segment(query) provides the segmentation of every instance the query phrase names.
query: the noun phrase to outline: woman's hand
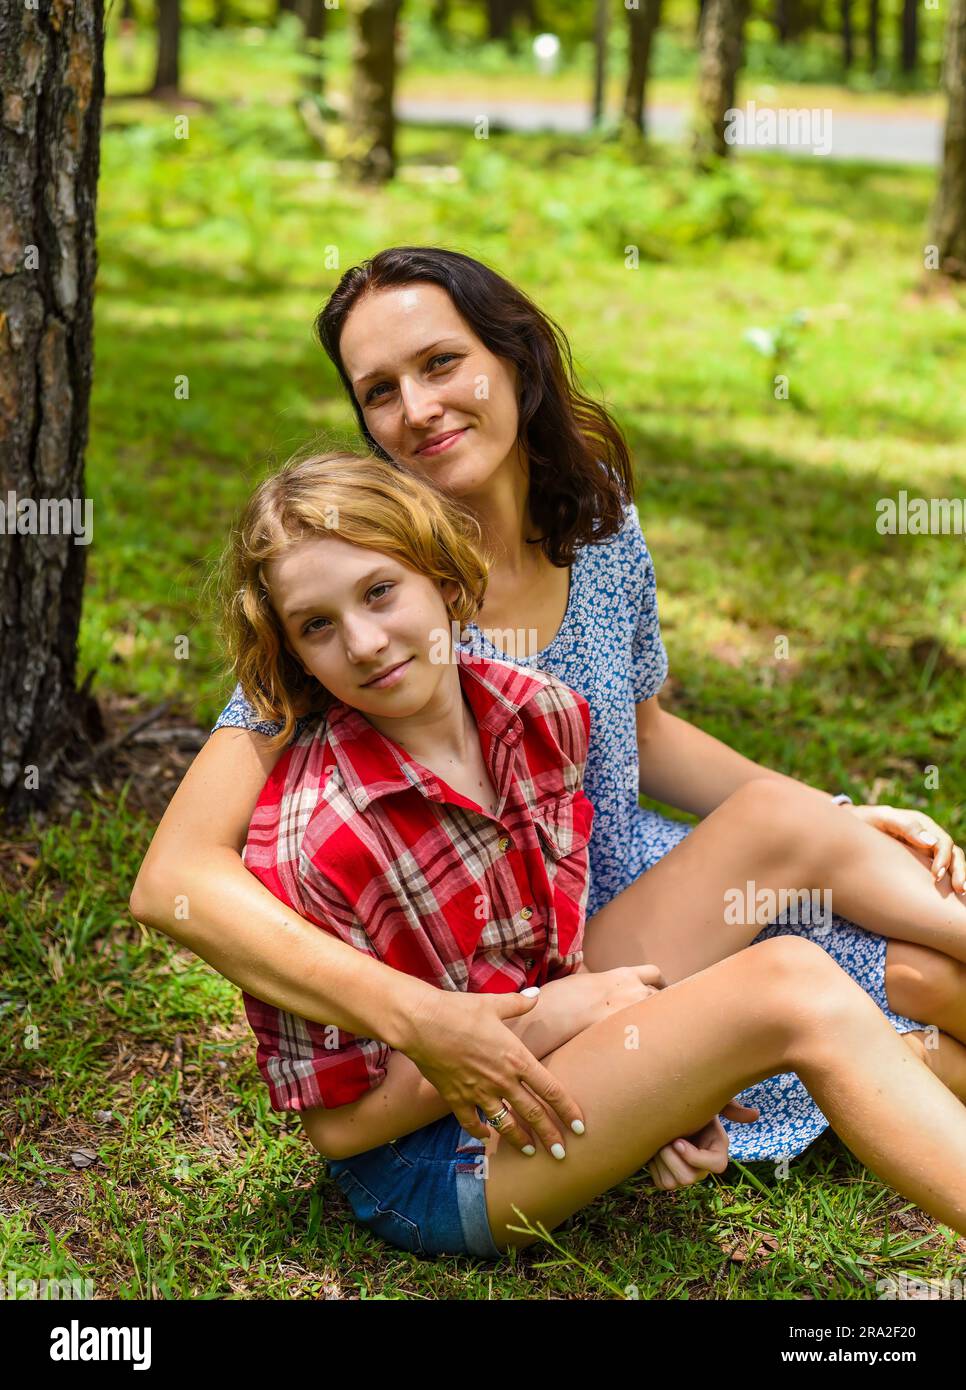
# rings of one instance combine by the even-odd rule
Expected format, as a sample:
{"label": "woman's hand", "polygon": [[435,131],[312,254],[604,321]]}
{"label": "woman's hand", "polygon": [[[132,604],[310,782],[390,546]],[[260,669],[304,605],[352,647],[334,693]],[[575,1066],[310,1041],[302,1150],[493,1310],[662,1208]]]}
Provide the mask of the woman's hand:
{"label": "woman's hand", "polygon": [[844,805],[845,809],[879,830],[896,838],[932,859],[931,870],[937,884],[943,881],[948,871],[953,889],[960,894],[966,894],[966,857],[962,848],[955,844],[947,832],[925,813],[888,806],[856,805]]}
{"label": "woman's hand", "polygon": [[[691,1135],[679,1138],[662,1147],[646,1166],[657,1188],[668,1191],[700,1181],[709,1172],[723,1172],[728,1164],[728,1138],[717,1116],[700,1130]],[[758,1119],[760,1112],[757,1107],[748,1107],[733,1099],[722,1109],[721,1115],[739,1123],[752,1123]]]}
{"label": "woman's hand", "polygon": [[517,993],[476,993],[433,989],[420,996],[422,1002],[410,1021],[409,1034],[400,1047],[437,1091],[468,1133],[485,1140],[492,1131],[476,1114],[477,1104],[486,1115],[495,1115],[505,1103],[511,1108],[509,1118],[499,1131],[500,1138],[521,1151],[534,1152],[528,1126],[548,1151],[563,1140],[563,1129],[583,1133],[583,1114],[561,1083],[537,1059],[509,1025],[535,1008],[540,996]]}

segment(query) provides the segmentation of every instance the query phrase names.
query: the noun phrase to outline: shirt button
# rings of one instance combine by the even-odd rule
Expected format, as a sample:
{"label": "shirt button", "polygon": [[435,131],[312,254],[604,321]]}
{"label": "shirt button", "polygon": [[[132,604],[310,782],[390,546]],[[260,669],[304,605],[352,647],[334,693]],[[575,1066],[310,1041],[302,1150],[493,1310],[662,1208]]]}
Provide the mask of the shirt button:
{"label": "shirt button", "polygon": [[528,920],[532,917],[533,913],[533,909],[529,907],[524,907],[521,911],[520,915],[523,919]]}
{"label": "shirt button", "polygon": [[509,838],[505,837],[501,837],[498,841],[498,848],[500,852],[504,852],[509,848],[510,842]]}
{"label": "shirt button", "polygon": [[524,963],[526,968],[529,969],[533,967],[534,963],[534,958],[527,958]]}

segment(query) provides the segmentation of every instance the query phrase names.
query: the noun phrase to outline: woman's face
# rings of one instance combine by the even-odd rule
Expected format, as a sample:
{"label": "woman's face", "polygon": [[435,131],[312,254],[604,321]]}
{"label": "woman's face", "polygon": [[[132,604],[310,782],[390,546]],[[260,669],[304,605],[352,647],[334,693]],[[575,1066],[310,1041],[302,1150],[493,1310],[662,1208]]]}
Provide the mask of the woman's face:
{"label": "woman's face", "polygon": [[471,496],[486,489],[501,470],[518,466],[522,460],[518,447],[518,376],[514,364],[491,353],[461,316],[446,291],[433,283],[419,282],[403,287],[380,290],[362,298],[348,314],[339,342],[343,363],[371,436],[397,464],[424,475],[453,497]]}

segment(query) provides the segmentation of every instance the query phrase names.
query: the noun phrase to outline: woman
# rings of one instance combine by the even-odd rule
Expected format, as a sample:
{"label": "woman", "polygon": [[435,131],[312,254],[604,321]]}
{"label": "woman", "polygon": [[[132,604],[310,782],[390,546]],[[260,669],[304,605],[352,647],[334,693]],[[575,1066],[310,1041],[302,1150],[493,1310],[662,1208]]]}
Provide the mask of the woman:
{"label": "woman", "polygon": [[[556,1171],[473,1141],[409,1063],[379,1041],[314,1026],[245,994],[273,1109],[296,1112],[363,1224],[414,1254],[495,1256],[520,1243],[512,1208],[551,1226],[632,1173],[683,1124],[702,1123],[730,1079],[749,1080],[788,1055],[835,1108],[843,1135],[905,1194],[960,1231],[966,1227],[966,1111],[901,1044],[872,1003],[815,944],[798,941],[764,942],[669,988],[656,1027],[653,1009],[662,980],[649,965],[594,974],[581,967],[593,808],[582,786],[590,726],[588,702],[553,676],[466,652],[447,631],[476,614],[487,584],[477,525],[437,490],[377,459],[335,453],[292,463],[258,487],[228,545],[223,570],[224,634],[239,679],[262,715],[288,720],[293,702],[308,693],[318,713],[286,750],[258,799],[245,848],[245,864],[277,896],[324,930],[441,993],[539,991],[539,1002],[521,1020],[525,1039],[544,1058],[572,1045],[587,1101],[570,1125],[580,1142],[552,1148]],[[698,887],[719,903],[732,866],[755,870],[770,885],[829,883],[878,921],[907,916],[925,929],[943,924],[924,869],[873,830],[846,819],[810,788],[752,782],[724,803],[701,828],[706,860]],[[641,878],[608,904],[614,930],[638,920]],[[511,1107],[492,1094],[483,1113],[498,1136],[507,1132]],[[805,848],[787,829],[805,810],[815,814],[814,843]],[[788,977],[792,962],[801,966],[809,998]],[[736,1014],[739,986],[753,996]]]}
{"label": "woman", "polygon": [[[513,650],[469,624],[470,649],[548,671],[588,698],[592,714],[586,790],[596,809],[585,960],[595,972],[651,960],[674,982],[709,964],[705,939],[680,878],[701,858],[695,830],[638,808],[637,791],[705,818],[748,782],[762,778],[791,783],[660,709],[656,695],[667,671],[656,611],[653,568],[632,505],[632,472],[625,444],[607,413],[573,386],[567,343],[525,296],[491,270],[455,252],[397,247],[346,273],[319,319],[320,337],[338,367],[370,447],[399,466],[427,477],[470,510],[480,523],[494,559],[482,617],[489,635],[513,633]],[[277,727],[260,721],[236,692],[168,808],[140,872],[131,903],[135,916],[168,932],[250,993],[302,1017],[379,1037],[412,1060],[474,1137],[488,1133],[472,1109],[476,1097],[519,1087],[522,1061],[492,1000],[453,994],[427,1013],[409,985],[288,913],[247,872],[239,856],[255,802],[279,754],[268,746]],[[898,1031],[932,1042],[922,1024],[941,1030],[928,1061],[965,1094],[966,991],[960,962],[910,942],[880,939],[837,917],[820,943],[868,992]],[[797,1077],[785,1074],[754,1088],[743,1098],[760,1107],[760,1121],[729,1134],[736,1157],[777,1159],[800,1153],[828,1122]],[[931,859],[941,902],[966,890],[963,852],[927,817],[879,808],[855,808],[840,815],[860,815]],[[667,1188],[723,1166],[722,1133],[714,1123],[703,1130],[698,1147],[666,1148],[651,1173]],[[560,1085],[530,1057],[525,1082],[545,1103],[536,1131],[545,1145],[556,1130]],[[640,879],[642,913],[635,927],[609,932],[606,907],[621,890]],[[806,935],[809,928],[780,924],[749,930],[734,948],[776,935]],[[181,894],[191,902],[190,919],[175,910]]]}

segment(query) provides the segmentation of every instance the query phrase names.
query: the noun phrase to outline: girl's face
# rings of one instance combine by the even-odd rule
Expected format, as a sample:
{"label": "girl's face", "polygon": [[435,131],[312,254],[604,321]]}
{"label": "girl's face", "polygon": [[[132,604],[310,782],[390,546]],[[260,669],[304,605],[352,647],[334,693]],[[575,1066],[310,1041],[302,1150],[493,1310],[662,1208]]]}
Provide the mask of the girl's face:
{"label": "girl's face", "polygon": [[[284,629],[290,652],[336,698],[368,715],[402,719],[423,710],[436,693],[447,668],[451,631],[445,600],[454,598],[458,587],[451,581],[438,584],[390,556],[354,545],[334,535],[306,538],[265,568],[271,601]],[[388,682],[374,685],[373,679],[401,665]]]}
{"label": "girl's face", "polygon": [[518,447],[518,375],[514,364],[491,353],[461,316],[446,291],[433,283],[417,282],[409,286],[380,290],[360,299],[346,319],[340,341],[342,360],[372,437],[397,464],[428,477],[452,497],[470,496],[486,488],[501,469],[514,467],[522,461]]}

